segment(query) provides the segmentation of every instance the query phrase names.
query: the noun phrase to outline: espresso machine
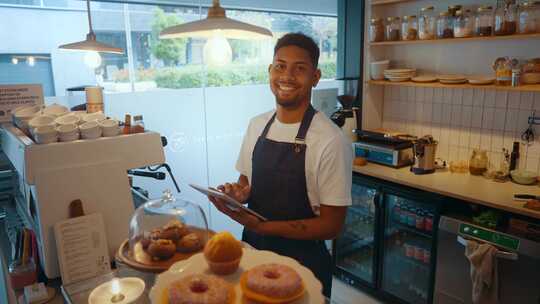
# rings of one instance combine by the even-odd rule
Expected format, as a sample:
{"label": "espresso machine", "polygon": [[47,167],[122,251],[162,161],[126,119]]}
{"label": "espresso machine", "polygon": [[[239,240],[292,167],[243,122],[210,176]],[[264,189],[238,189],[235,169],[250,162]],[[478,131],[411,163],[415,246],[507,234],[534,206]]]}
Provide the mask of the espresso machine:
{"label": "espresso machine", "polygon": [[353,107],[354,103],[359,100],[359,78],[343,78],[337,80],[341,82],[339,86],[339,93],[341,94],[336,97],[341,107],[330,116],[331,120],[343,130],[344,134],[354,142],[357,140],[355,132],[356,129],[361,128],[361,107]]}
{"label": "espresso machine", "polygon": [[427,135],[423,137],[413,141],[413,150],[414,162],[409,170],[415,174],[425,174],[434,173],[436,168],[435,162],[436,154],[436,150],[438,142],[430,135]]}

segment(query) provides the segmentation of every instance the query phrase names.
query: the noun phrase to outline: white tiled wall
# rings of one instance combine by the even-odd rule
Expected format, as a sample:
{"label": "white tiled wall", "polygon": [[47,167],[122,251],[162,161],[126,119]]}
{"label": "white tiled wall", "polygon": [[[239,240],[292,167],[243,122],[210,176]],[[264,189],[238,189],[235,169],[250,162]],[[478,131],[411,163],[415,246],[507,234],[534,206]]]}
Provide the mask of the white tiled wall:
{"label": "white tiled wall", "polygon": [[[485,89],[437,88],[431,88],[396,86],[384,86],[383,128],[393,130],[405,132],[419,136],[431,134],[439,141],[437,156],[446,160],[469,159],[473,148],[480,148],[488,151],[491,163],[498,169],[502,156],[502,147],[512,150],[512,142],[517,141],[522,142],[520,138],[522,133],[528,126],[527,120],[533,110],[537,110],[540,117],[540,92],[530,92],[498,91]],[[535,134],[535,141],[529,144],[522,143],[520,149],[520,159],[519,166],[528,170],[540,173],[540,126],[534,126]]]}

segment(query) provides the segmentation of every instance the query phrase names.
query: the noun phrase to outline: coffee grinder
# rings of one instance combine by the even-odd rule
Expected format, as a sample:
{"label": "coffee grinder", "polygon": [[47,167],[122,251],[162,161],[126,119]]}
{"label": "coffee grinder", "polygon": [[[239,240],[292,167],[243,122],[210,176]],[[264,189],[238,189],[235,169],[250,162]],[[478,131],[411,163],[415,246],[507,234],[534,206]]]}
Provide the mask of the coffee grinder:
{"label": "coffee grinder", "polygon": [[346,136],[350,138],[353,143],[357,140],[355,130],[359,128],[361,129],[361,122],[362,118],[361,107],[353,107],[353,105],[358,104],[359,98],[359,78],[355,77],[356,78],[344,78],[336,79],[339,81],[338,94],[337,99],[341,107],[338,107],[337,111],[330,116],[331,120],[339,126]]}

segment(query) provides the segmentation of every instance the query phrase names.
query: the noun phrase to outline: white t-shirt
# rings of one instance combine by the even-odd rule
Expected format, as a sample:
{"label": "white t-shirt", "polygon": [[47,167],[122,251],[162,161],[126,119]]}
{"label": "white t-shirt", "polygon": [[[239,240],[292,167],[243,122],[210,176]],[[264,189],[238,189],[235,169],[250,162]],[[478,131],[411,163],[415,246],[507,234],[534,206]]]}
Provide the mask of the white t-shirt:
{"label": "white t-shirt", "polygon": [[[305,170],[308,197],[315,215],[319,215],[319,208],[320,204],[331,206],[348,206],[352,204],[351,194],[352,172],[352,146],[350,140],[344,136],[343,132],[327,117],[322,112],[317,112],[314,117],[308,130],[305,141],[307,147],[306,151]],[[275,111],[270,111],[257,116],[251,119],[243,141],[239,157],[236,164],[236,169],[248,178],[250,185],[252,177],[252,156],[255,145],[265,126]],[[268,133],[267,138],[276,141],[293,143],[301,123],[287,124],[281,123],[276,117]]]}

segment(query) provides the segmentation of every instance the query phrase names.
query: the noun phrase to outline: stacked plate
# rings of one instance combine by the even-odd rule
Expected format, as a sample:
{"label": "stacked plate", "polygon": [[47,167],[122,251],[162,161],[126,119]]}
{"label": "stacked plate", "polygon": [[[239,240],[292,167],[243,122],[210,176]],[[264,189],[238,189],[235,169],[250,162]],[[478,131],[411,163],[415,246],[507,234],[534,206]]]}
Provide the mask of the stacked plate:
{"label": "stacked plate", "polygon": [[469,76],[468,78],[468,82],[473,85],[485,85],[492,84],[495,80],[495,78],[494,77],[486,76]]}
{"label": "stacked plate", "polygon": [[435,76],[427,75],[423,75],[421,76],[417,76],[412,78],[412,82],[425,83],[435,82],[439,79]]}
{"label": "stacked plate", "polygon": [[407,81],[414,77],[416,73],[416,69],[389,69],[384,71],[384,75],[387,80],[394,82],[398,82]]}
{"label": "stacked plate", "polygon": [[463,75],[440,75],[436,77],[438,78],[440,83],[447,84],[459,84],[466,83],[467,81],[467,77]]}

